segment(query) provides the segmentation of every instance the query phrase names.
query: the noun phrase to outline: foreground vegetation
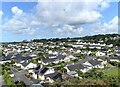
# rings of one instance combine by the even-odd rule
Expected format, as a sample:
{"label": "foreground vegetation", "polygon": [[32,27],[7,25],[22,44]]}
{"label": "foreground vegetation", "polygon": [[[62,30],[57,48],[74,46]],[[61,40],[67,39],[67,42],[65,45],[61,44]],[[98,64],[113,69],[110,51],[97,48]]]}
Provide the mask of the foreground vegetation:
{"label": "foreground vegetation", "polygon": [[102,78],[82,78],[84,79],[77,78],[73,78],[69,80],[64,81],[62,82],[58,80],[53,83],[49,83],[49,85],[54,85],[54,87],[60,87],[62,85],[67,85],[67,87],[73,87],[74,85],[76,86],[85,85],[83,86],[88,85],[86,86],[93,85],[98,85],[99,87],[99,85],[107,87],[108,86],[109,87],[113,87],[114,86],[115,87],[119,85],[120,85],[119,81],[120,83],[120,77],[114,77],[116,76],[112,77],[103,76]]}
{"label": "foreground vegetation", "polygon": [[6,62],[7,63],[0,65],[2,66],[2,70],[1,70],[4,80],[4,81],[7,86],[8,87],[26,87],[24,82],[22,81],[14,81],[12,77],[10,77],[10,74],[12,74],[12,70],[11,72],[10,68],[7,68],[12,65],[12,63]]}
{"label": "foreground vegetation", "polygon": [[54,83],[49,83],[50,85],[54,85],[54,87],[60,87],[62,85],[67,85],[67,87],[73,87],[75,84],[75,86],[84,85],[88,85],[86,86],[93,85],[99,85],[107,87],[115,87],[120,86],[120,82],[119,84],[120,80],[120,78],[119,71],[120,73],[120,68],[113,68],[115,69],[108,71],[110,72],[105,73],[105,74],[99,71],[94,70],[88,71],[90,72],[83,73],[77,70],[76,71],[81,78],[82,76],[82,79],[74,77],[71,79],[63,81],[61,82],[58,78],[57,81],[53,82]]}

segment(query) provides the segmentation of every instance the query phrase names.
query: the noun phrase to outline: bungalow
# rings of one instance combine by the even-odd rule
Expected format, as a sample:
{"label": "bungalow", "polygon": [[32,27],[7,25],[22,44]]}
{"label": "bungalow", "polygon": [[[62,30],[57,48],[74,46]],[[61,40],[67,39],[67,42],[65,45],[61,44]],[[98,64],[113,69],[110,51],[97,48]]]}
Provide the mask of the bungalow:
{"label": "bungalow", "polygon": [[101,58],[97,60],[102,62],[101,63],[102,65],[106,65],[107,63],[107,59],[105,58]]}
{"label": "bungalow", "polygon": [[37,79],[38,77],[37,76],[37,72],[38,74],[39,70],[41,67],[39,64],[37,67],[33,69],[28,71],[30,73],[31,73],[33,78]]}
{"label": "bungalow", "polygon": [[77,44],[79,43],[71,45],[76,48],[79,47],[83,48],[83,44],[79,44],[81,43]]}
{"label": "bungalow", "polygon": [[37,64],[32,63],[30,62],[26,67],[26,69],[34,68],[37,67]]}
{"label": "bungalow", "polygon": [[75,65],[70,65],[65,67],[67,70],[67,72],[76,71],[74,70],[79,70],[83,72],[85,72],[85,67],[81,64],[73,64]]}
{"label": "bungalow", "polygon": [[23,61],[25,62],[20,63],[21,68],[23,69],[27,69],[27,66],[30,62],[27,60]]}
{"label": "bungalow", "polygon": [[4,61],[11,60],[11,59],[13,55],[6,55],[8,56],[4,56],[0,57],[1,60]]}
{"label": "bungalow", "polygon": [[51,82],[51,83],[58,79],[61,81],[64,80],[62,78],[62,74],[59,72],[53,72],[55,73],[47,74],[45,76],[45,81],[47,82]]}
{"label": "bungalow", "polygon": [[7,62],[11,62],[11,60],[10,59],[5,57],[6,56],[2,56],[1,58],[0,56],[0,64],[3,64]]}
{"label": "bungalow", "polygon": [[45,80],[45,76],[44,75],[52,73],[54,73],[54,68],[50,67],[42,67],[41,69],[39,65],[32,73],[33,73],[33,77],[36,79]]}
{"label": "bungalow", "polygon": [[16,59],[27,60],[32,58],[29,56],[23,56],[20,54],[18,54],[13,57]]}
{"label": "bungalow", "polygon": [[113,62],[120,62],[120,56],[116,56],[118,57],[112,57],[108,58],[108,61]]}
{"label": "bungalow", "polygon": [[60,61],[56,59],[58,58],[53,58],[49,59],[41,60],[41,61],[43,65],[47,65],[51,63],[58,63]]}
{"label": "bungalow", "polygon": [[56,58],[56,55],[52,54],[48,54],[47,56],[46,54],[46,58],[50,58],[48,59],[52,58]]}
{"label": "bungalow", "polygon": [[92,66],[92,68],[104,68],[104,67],[101,63],[101,61],[96,60],[98,59],[95,59],[88,61]]}
{"label": "bungalow", "polygon": [[15,60],[15,64],[13,65],[20,66],[21,66],[21,62],[22,63],[26,60],[17,59],[19,60]]}
{"label": "bungalow", "polygon": [[25,62],[20,63],[21,68],[24,69],[28,69],[37,67],[37,64],[32,63],[27,60],[23,61]]}
{"label": "bungalow", "polygon": [[60,61],[62,62],[62,60],[63,62],[66,57],[66,55],[59,54],[56,58]]}
{"label": "bungalow", "polygon": [[115,54],[118,56],[120,56],[120,47],[115,47],[114,51],[115,49]]}
{"label": "bungalow", "polygon": [[68,62],[72,59],[73,60],[77,58],[75,54],[71,55],[69,55],[64,58],[64,61],[67,62]]}
{"label": "bungalow", "polygon": [[74,71],[69,71],[71,72],[67,72],[67,74],[74,77],[78,77],[78,73]]}
{"label": "bungalow", "polygon": [[97,51],[96,54],[96,56],[105,56],[107,54],[105,52]]}

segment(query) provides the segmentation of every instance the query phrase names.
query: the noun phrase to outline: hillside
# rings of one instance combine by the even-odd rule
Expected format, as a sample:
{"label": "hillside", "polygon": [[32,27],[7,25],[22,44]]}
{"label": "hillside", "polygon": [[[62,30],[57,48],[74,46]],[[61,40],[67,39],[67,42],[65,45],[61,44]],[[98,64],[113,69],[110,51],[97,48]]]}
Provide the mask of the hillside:
{"label": "hillside", "polygon": [[87,42],[96,43],[100,43],[113,44],[114,46],[118,45],[116,46],[120,46],[120,34],[108,34],[102,35],[104,34],[98,34],[100,35],[88,36],[83,37],[69,38],[70,37],[66,38],[60,38],[62,39],[57,38],[45,39],[35,39],[31,41],[36,42],[45,42],[50,41],[57,42],[61,41],[59,42],[78,42],[76,41],[81,40],[83,42]]}

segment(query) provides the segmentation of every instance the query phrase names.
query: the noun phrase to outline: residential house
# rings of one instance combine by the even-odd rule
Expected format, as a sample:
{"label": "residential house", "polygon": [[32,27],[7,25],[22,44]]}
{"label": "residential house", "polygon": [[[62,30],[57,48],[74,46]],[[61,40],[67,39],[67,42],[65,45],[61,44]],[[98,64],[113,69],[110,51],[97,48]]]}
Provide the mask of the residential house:
{"label": "residential house", "polygon": [[96,60],[98,59],[95,59],[88,61],[92,66],[92,68],[104,68],[104,67],[101,63],[101,61]]}
{"label": "residential house", "polygon": [[105,56],[106,54],[106,53],[99,51],[97,51],[96,54],[96,56]]}
{"label": "residential house", "polygon": [[67,74],[74,77],[78,77],[78,73],[74,71],[69,71],[71,72],[67,72]]}
{"label": "residential house", "polygon": [[76,71],[74,70],[79,70],[83,72],[85,72],[85,67],[81,64],[73,64],[75,65],[70,65],[65,67],[67,70],[67,72]]}
{"label": "residential house", "polygon": [[52,59],[47,59],[41,60],[41,61],[43,65],[47,65],[51,63],[56,63],[60,62],[56,59],[58,58],[50,58]]}
{"label": "residential house", "polygon": [[33,77],[36,79],[45,80],[45,76],[44,75],[52,73],[54,73],[54,68],[52,67],[41,67],[39,66],[35,68],[32,73],[33,73]]}
{"label": "residential house", "polygon": [[109,56],[108,61],[113,62],[120,62],[120,56],[115,56],[117,57],[110,57]]}
{"label": "residential house", "polygon": [[114,51],[115,49],[115,54],[118,56],[120,56],[120,46],[116,47],[115,48]]}
{"label": "residential house", "polygon": [[55,73],[47,74],[45,76],[45,82],[51,82],[51,83],[57,80],[58,78],[61,82],[63,79],[62,78],[62,74],[59,72],[53,72]]}
{"label": "residential house", "polygon": [[64,59],[65,62],[70,62],[68,61],[73,60],[77,58],[75,54],[71,55],[67,55]]}

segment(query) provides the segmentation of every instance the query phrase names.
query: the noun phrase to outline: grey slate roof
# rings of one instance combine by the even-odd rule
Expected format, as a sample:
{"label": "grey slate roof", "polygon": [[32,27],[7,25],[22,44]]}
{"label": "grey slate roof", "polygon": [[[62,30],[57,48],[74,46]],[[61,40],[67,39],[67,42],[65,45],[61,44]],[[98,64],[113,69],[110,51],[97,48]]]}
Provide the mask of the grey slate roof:
{"label": "grey slate roof", "polygon": [[15,54],[15,58],[21,60],[27,60],[32,58],[29,56],[22,56],[21,54],[17,54],[16,56]]}
{"label": "grey slate roof", "polygon": [[43,75],[47,72],[48,68],[46,67],[42,67],[44,68],[34,69],[34,72],[37,74]]}
{"label": "grey slate roof", "polygon": [[120,56],[115,56],[117,57],[112,57],[108,58],[108,60],[113,59],[119,60],[120,62]]}
{"label": "grey slate roof", "polygon": [[77,69],[78,70],[86,68],[81,64],[75,64],[73,65],[67,66],[67,68],[71,71],[73,71]]}
{"label": "grey slate roof", "polygon": [[57,57],[57,59],[62,60],[60,59],[65,59],[66,56],[64,55],[59,54]]}
{"label": "grey slate roof", "polygon": [[93,60],[87,61],[94,66],[101,64],[101,61],[99,61],[95,59],[96,60]]}
{"label": "grey slate roof", "polygon": [[4,56],[0,57],[0,58],[2,61],[11,60],[12,55],[6,55],[8,56]]}
{"label": "grey slate roof", "polygon": [[44,67],[39,70],[39,74],[43,75],[48,69],[47,67]]}
{"label": "grey slate roof", "polygon": [[55,61],[57,59],[55,58],[50,58],[52,59],[46,59],[42,61],[45,63],[51,63]]}
{"label": "grey slate roof", "polygon": [[26,61],[25,60],[22,64],[21,62],[22,66],[26,67],[30,62]]}
{"label": "grey slate roof", "polygon": [[53,73],[45,75],[45,77],[49,77],[54,80],[58,79],[59,78],[62,82],[62,74],[58,72],[54,72],[56,73]]}

